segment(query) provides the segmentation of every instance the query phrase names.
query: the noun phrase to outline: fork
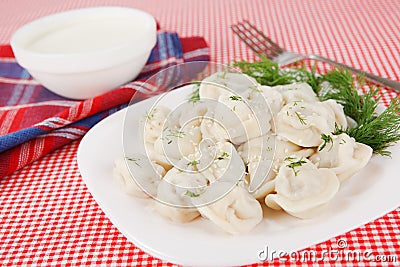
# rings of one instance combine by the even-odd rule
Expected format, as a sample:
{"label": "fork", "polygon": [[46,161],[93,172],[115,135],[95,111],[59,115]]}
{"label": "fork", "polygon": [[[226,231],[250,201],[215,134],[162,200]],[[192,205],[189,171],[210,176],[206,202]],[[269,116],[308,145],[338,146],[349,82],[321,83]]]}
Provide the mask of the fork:
{"label": "fork", "polygon": [[345,68],[356,74],[362,74],[366,78],[371,81],[394,89],[400,91],[400,82],[388,79],[369,73],[363,71],[318,55],[310,54],[301,54],[286,50],[278,45],[248,21],[244,19],[244,21],[231,26],[231,28],[236,35],[252,50],[257,54],[266,56],[269,59],[281,66],[287,65],[294,62],[306,59],[314,59],[339,67]]}

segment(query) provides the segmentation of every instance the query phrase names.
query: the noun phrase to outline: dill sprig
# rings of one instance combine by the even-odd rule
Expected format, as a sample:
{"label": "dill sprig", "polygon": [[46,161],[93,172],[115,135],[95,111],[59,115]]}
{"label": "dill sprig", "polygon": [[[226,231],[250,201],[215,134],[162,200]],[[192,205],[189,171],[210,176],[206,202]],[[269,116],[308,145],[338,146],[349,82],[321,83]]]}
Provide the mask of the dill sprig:
{"label": "dill sprig", "polygon": [[179,138],[183,138],[184,137],[186,133],[182,131],[175,129],[171,129],[167,127],[163,129],[163,133],[164,132],[168,130],[168,132],[167,134],[163,134],[162,140],[166,140],[167,142],[167,144],[171,144],[173,140],[172,141],[171,137]]}
{"label": "dill sprig", "polygon": [[200,162],[199,160],[198,160],[194,160],[192,161],[187,163],[187,166],[196,166],[201,163]]}
{"label": "dill sprig", "polygon": [[314,88],[318,86],[320,82],[315,70],[314,66],[311,71],[308,71],[305,66],[299,68],[291,69],[280,69],[278,64],[271,61],[263,57],[262,60],[257,62],[238,61],[234,63],[234,66],[240,68],[243,73],[248,75],[256,79],[258,83],[269,86],[284,85],[293,83],[298,82],[305,82],[309,84]]}
{"label": "dill sprig", "polygon": [[299,68],[280,69],[279,65],[263,57],[260,62],[250,62],[242,61],[234,63],[235,66],[240,68],[242,72],[256,79],[260,84],[270,86],[290,84],[296,82],[303,82],[308,83],[319,97],[321,101],[333,99],[342,105],[345,114],[355,120],[357,124],[354,128],[340,129],[337,125],[334,134],[345,133],[354,138],[358,142],[363,143],[371,147],[375,153],[385,156],[391,156],[387,148],[400,140],[400,102],[399,97],[395,98],[386,110],[382,114],[377,114],[376,110],[379,99],[379,88],[365,86],[367,90],[365,94],[360,94],[360,89],[364,84],[364,76],[359,76],[355,78],[349,70],[336,68],[325,74],[317,74],[315,64],[309,71],[304,65]]}
{"label": "dill sprig", "polygon": [[127,160],[132,162],[136,165],[140,167],[141,167],[139,163],[137,162],[141,160],[137,158],[127,157],[126,158]]}
{"label": "dill sprig", "polygon": [[[346,70],[337,70],[324,75],[323,80],[329,83],[330,89],[323,95],[321,100],[334,99],[343,106],[345,114],[355,120],[357,124],[354,128],[340,129],[336,126],[335,132],[339,133],[343,132],[354,138],[357,142],[365,144],[371,147],[375,153],[385,156],[390,156],[390,152],[386,150],[390,145],[400,140],[400,100],[399,96],[393,100],[391,104],[381,114],[377,114],[376,111],[379,99],[379,89],[371,86],[365,94],[360,94],[353,77],[350,71]],[[358,78],[357,84],[362,85],[364,81],[362,76]]]}
{"label": "dill sprig", "polygon": [[147,120],[152,120],[155,116],[156,111],[157,113],[157,108],[153,108],[155,109],[150,110],[152,111],[146,112],[145,116]]}
{"label": "dill sprig", "polygon": [[302,117],[300,113],[296,111],[295,114],[298,119],[299,120],[301,124],[306,125],[307,123],[306,124],[306,119]]}
{"label": "dill sprig", "polygon": [[374,152],[380,154],[384,156],[390,156],[391,154],[387,149],[391,144],[396,142],[400,140],[400,96],[397,96],[391,103],[388,108],[384,110],[381,114],[377,115],[376,114],[372,115],[368,118],[363,119],[363,123],[356,126],[358,127],[350,128],[346,129],[346,133],[350,136],[354,137],[357,142],[363,143],[368,145],[373,148]]}
{"label": "dill sprig", "polygon": [[229,97],[231,100],[236,101],[243,101],[242,97],[241,96],[233,95]]}
{"label": "dill sprig", "polygon": [[283,160],[285,161],[289,161],[290,163],[286,165],[286,167],[291,168],[294,173],[295,176],[297,176],[300,170],[297,170],[294,168],[302,166],[307,161],[304,161],[302,157],[297,161],[293,161],[297,158],[289,157],[287,157]]}
{"label": "dill sprig", "polygon": [[227,152],[223,152],[217,159],[218,160],[223,160],[229,157],[229,154]]}
{"label": "dill sprig", "polygon": [[[346,115],[354,119],[359,124],[364,123],[366,119],[373,115],[374,113],[379,99],[377,98],[379,91],[377,88],[370,88],[366,94],[360,94],[354,83],[354,79],[352,73],[347,70],[334,70],[323,76],[322,79],[329,84],[329,87],[324,94],[319,96],[322,101],[330,99],[334,99],[343,106],[344,111]],[[359,76],[358,84],[363,84],[363,78]]]}
{"label": "dill sprig", "polygon": [[[319,151],[323,150],[329,142],[331,144],[329,150],[327,151],[330,151],[333,147],[333,140],[331,136],[330,135],[322,134],[321,135],[321,139],[322,139],[324,143],[322,144],[318,150]],[[337,124],[336,125],[337,127]]]}
{"label": "dill sprig", "polygon": [[191,83],[195,85],[195,87],[188,100],[189,102],[196,103],[199,101],[200,101],[200,97],[199,92],[201,82],[197,81],[195,81]]}
{"label": "dill sprig", "polygon": [[183,138],[185,136],[185,132],[181,131],[182,130],[172,129],[168,129],[168,133],[167,136],[170,137]]}
{"label": "dill sprig", "polygon": [[190,197],[193,198],[198,197],[203,193],[205,192],[201,192],[199,193],[193,192],[189,190],[188,189],[185,193],[185,195]]}

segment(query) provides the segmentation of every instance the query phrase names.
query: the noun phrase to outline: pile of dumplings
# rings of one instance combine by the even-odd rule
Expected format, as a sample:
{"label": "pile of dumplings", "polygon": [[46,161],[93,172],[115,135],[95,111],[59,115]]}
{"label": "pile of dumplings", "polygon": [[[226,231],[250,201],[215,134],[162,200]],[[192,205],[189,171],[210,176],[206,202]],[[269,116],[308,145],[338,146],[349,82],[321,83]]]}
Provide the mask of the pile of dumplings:
{"label": "pile of dumplings", "polygon": [[275,210],[281,210],[300,219],[311,218],[320,214],[334,197],[343,182],[364,167],[370,159],[373,151],[369,146],[358,142],[344,133],[336,134],[334,129],[352,127],[355,121],[345,115],[342,106],[333,100],[321,101],[308,84],[300,83],[270,87],[260,85],[252,78],[243,74],[227,72],[220,72],[207,77],[198,85],[199,99],[183,103],[171,110],[164,106],[156,106],[149,110],[142,122],[141,134],[147,155],[136,154],[115,160],[114,177],[127,193],[136,197],[150,198],[155,211],[167,219],[176,222],[189,222],[202,217],[213,223],[224,231],[233,234],[247,233],[259,225],[263,218],[263,205]]}

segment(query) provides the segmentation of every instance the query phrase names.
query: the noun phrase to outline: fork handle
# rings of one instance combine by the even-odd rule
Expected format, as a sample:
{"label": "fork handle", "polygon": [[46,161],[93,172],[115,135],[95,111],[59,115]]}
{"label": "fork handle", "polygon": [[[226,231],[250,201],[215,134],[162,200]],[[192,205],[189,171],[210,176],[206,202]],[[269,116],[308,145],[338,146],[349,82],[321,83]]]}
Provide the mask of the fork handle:
{"label": "fork handle", "polygon": [[363,75],[369,80],[376,83],[383,85],[387,87],[392,88],[398,91],[400,91],[400,82],[399,82],[385,78],[369,73],[363,71],[349,66],[317,55],[308,55],[309,58],[319,60],[336,66],[348,69],[354,73]]}

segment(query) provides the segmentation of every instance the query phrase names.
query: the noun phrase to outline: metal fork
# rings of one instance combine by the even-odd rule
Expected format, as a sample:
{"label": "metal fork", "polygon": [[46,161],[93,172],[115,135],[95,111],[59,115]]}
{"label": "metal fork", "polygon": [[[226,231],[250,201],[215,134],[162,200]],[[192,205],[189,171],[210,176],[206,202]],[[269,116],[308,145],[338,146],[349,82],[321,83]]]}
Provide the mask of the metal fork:
{"label": "metal fork", "polygon": [[361,74],[371,81],[394,89],[400,91],[400,82],[388,79],[369,73],[363,71],[318,55],[310,54],[301,54],[286,50],[278,45],[248,21],[244,19],[244,21],[231,26],[231,28],[235,34],[253,50],[257,54],[266,56],[266,57],[282,66],[302,60],[307,59],[315,59],[339,67],[345,68],[356,74]]}

